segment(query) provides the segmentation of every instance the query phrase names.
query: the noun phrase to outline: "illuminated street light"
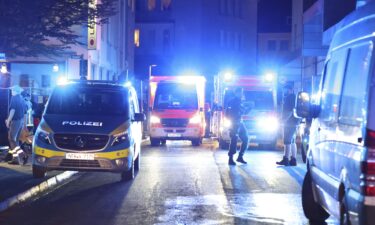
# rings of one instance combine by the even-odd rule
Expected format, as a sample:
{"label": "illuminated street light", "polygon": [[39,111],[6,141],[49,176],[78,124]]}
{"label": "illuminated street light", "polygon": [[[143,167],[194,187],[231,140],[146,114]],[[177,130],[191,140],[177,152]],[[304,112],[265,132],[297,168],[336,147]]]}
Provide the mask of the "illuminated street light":
{"label": "illuminated street light", "polygon": [[271,72],[269,72],[265,74],[265,80],[268,82],[272,82],[275,78],[276,74],[275,76],[275,73]]}
{"label": "illuminated street light", "polygon": [[0,72],[3,73],[3,74],[8,73],[7,67],[6,63],[2,63],[1,67]]}
{"label": "illuminated street light", "polygon": [[54,64],[53,67],[53,72],[58,72],[59,71],[59,67],[58,64]]}

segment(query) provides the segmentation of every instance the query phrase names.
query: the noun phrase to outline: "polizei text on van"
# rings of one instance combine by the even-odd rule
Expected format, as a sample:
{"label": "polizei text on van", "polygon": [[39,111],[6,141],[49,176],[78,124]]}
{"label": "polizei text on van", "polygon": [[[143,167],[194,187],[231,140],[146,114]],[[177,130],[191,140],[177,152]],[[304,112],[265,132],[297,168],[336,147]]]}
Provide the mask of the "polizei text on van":
{"label": "polizei text on van", "polygon": [[101,122],[85,121],[63,121],[62,124],[63,125],[80,126],[90,126],[101,127],[103,123]]}

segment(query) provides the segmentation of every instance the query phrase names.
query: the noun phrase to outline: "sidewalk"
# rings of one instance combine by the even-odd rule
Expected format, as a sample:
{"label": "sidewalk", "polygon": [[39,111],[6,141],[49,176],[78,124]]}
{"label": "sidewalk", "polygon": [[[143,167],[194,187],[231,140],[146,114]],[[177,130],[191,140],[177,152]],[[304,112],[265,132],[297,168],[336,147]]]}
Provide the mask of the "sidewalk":
{"label": "sidewalk", "polygon": [[3,161],[3,156],[5,155],[5,151],[0,148],[0,212],[5,210],[13,205],[23,201],[27,199],[33,195],[35,195],[62,182],[74,174],[73,172],[55,171],[48,172],[46,177],[41,179],[33,178],[32,172],[31,161],[30,156],[26,165],[19,165],[9,164]]}

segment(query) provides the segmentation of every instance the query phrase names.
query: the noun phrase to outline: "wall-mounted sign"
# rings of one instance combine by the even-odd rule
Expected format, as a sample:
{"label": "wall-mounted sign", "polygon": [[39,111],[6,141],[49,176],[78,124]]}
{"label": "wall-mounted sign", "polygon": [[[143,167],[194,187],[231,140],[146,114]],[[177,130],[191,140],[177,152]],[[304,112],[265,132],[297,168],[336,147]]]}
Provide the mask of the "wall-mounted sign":
{"label": "wall-mounted sign", "polygon": [[[97,46],[97,42],[96,25],[96,19],[94,18],[89,18],[88,23],[88,50],[96,50]],[[90,1],[89,7],[91,8],[95,8],[97,3],[97,0],[95,0],[91,3]]]}

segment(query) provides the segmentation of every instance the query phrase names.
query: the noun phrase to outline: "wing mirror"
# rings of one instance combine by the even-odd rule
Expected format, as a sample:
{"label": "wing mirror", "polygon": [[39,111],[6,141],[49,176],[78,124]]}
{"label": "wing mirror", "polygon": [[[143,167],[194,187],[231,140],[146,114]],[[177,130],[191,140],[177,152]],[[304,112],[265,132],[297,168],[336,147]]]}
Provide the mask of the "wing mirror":
{"label": "wing mirror", "polygon": [[294,113],[296,117],[303,118],[307,118],[311,117],[311,108],[310,95],[306,92],[298,92],[298,94],[296,98],[295,108]]}
{"label": "wing mirror", "polygon": [[146,120],[146,117],[144,113],[135,113],[134,116],[134,121],[138,122],[142,122]]}

